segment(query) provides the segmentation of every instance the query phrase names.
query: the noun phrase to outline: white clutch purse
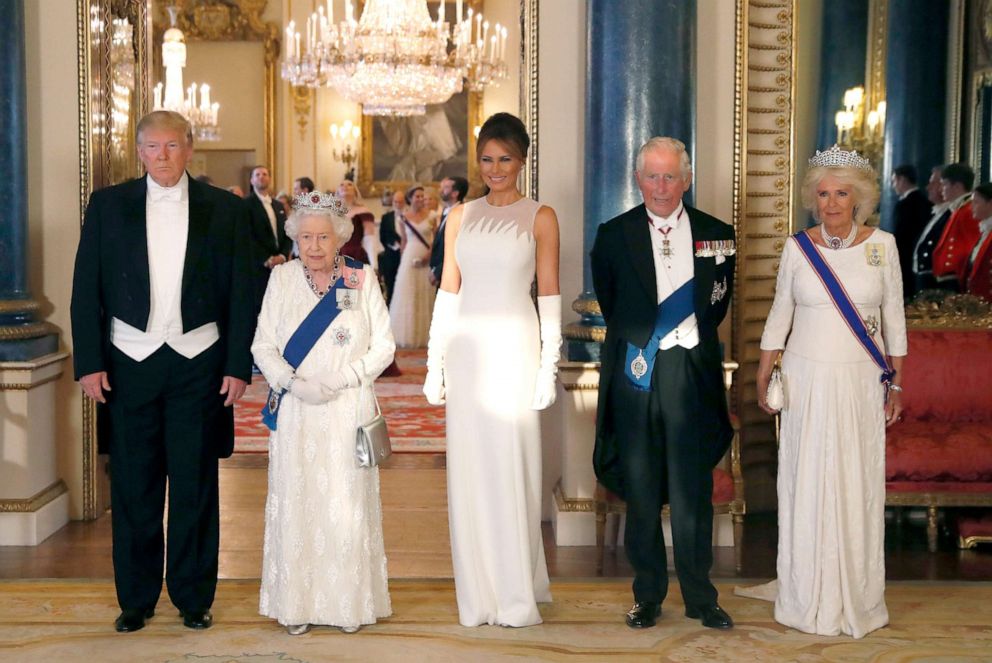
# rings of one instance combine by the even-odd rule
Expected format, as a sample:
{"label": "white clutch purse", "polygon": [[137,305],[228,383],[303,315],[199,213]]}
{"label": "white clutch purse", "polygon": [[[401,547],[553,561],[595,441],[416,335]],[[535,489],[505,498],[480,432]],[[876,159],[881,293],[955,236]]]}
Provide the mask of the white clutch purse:
{"label": "white clutch purse", "polygon": [[769,381],[766,393],[766,403],[769,408],[780,411],[785,407],[785,392],[782,373],[779,366],[775,366],[772,371]]}

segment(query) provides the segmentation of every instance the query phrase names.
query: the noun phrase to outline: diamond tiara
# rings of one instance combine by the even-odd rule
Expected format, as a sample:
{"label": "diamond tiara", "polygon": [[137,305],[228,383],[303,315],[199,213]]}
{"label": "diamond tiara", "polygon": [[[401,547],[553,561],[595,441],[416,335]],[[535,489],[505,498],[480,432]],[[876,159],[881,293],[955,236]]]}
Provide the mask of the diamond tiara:
{"label": "diamond tiara", "polygon": [[293,204],[294,210],[304,209],[309,210],[328,211],[333,214],[342,217],[347,216],[349,209],[342,199],[333,194],[316,191],[302,193],[294,197]]}
{"label": "diamond tiara", "polygon": [[847,167],[870,171],[872,167],[867,159],[858,155],[856,151],[846,151],[841,149],[836,144],[827,150],[821,152],[817,150],[814,156],[810,158],[808,163],[811,168],[820,167],[834,168],[841,167]]}

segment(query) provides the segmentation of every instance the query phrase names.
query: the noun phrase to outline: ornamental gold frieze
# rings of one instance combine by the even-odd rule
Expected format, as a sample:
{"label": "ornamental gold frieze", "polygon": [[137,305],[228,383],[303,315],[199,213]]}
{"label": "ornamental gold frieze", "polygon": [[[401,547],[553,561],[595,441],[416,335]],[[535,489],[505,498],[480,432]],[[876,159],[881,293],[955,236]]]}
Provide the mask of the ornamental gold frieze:
{"label": "ornamental gold frieze", "polygon": [[63,480],[59,480],[31,497],[23,499],[0,499],[0,513],[32,513],[36,512],[60,496],[68,492],[67,486]]}
{"label": "ornamental gold frieze", "polygon": [[17,313],[19,312],[32,313],[40,310],[40,303],[34,300],[26,299],[18,300],[0,300],[0,314]]}
{"label": "ornamental gold frieze", "polygon": [[0,341],[31,339],[58,333],[58,328],[51,324],[46,322],[39,322],[22,325],[4,326],[0,326]]}
{"label": "ornamental gold frieze", "polygon": [[948,294],[944,291],[934,290],[927,290],[920,293],[906,308],[906,320],[908,328],[924,329],[928,328],[970,330],[992,329],[992,304],[978,296],[966,294]]}
{"label": "ornamental gold frieze", "polygon": [[586,341],[601,343],[605,341],[606,331],[605,327],[583,325],[579,323],[568,323],[563,329],[563,336],[569,340]]}
{"label": "ornamental gold frieze", "polygon": [[573,301],[571,309],[575,312],[581,315],[598,316],[602,316],[602,312],[597,300],[590,298],[581,298]]}

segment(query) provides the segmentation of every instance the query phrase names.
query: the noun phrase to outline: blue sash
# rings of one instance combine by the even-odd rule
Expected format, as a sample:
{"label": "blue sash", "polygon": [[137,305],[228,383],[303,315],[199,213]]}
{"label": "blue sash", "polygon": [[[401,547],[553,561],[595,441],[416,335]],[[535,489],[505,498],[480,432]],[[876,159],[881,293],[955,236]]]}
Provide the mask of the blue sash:
{"label": "blue sash", "polygon": [[694,279],[690,279],[660,303],[658,307],[654,331],[644,348],[639,348],[628,342],[625,360],[625,374],[634,388],[644,391],[651,391],[651,380],[660,341],[694,312]]}
{"label": "blue sash", "polygon": [[866,325],[840,281],[807,233],[803,230],[793,236],[804,256],[819,278],[839,313],[855,337],[882,372],[880,380],[887,388],[896,374],[874,339],[869,333]]}
{"label": "blue sash", "polygon": [[[328,292],[322,297],[295,331],[287,343],[282,357],[296,370],[316,343],[341,311],[337,306],[337,291],[345,287],[344,278],[339,278]],[[263,423],[272,431],[276,430],[278,412],[285,390],[277,391],[270,388],[266,403],[261,412]],[[359,269],[362,263],[345,256],[345,266]]]}

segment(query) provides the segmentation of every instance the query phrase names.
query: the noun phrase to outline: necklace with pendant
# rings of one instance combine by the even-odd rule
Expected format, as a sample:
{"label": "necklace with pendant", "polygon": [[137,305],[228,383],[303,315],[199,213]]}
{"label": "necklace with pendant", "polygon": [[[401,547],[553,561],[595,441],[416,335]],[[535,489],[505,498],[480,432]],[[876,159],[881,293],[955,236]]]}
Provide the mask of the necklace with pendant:
{"label": "necklace with pendant", "polygon": [[852,223],[851,230],[846,238],[837,237],[830,235],[823,224],[821,222],[820,227],[821,236],[826,246],[834,250],[838,250],[850,247],[856,239],[857,235],[858,227],[856,223]]}
{"label": "necklace with pendant", "polygon": [[340,276],[340,256],[336,256],[334,260],[334,264],[327,289],[321,291],[317,287],[310,271],[304,264],[303,268],[306,281],[309,287],[318,298],[322,298],[331,288]]}

